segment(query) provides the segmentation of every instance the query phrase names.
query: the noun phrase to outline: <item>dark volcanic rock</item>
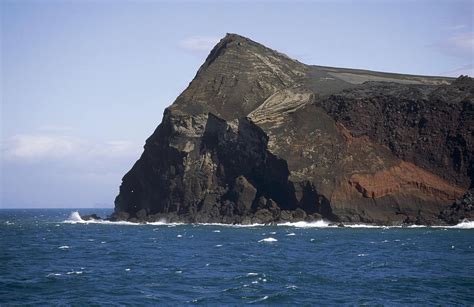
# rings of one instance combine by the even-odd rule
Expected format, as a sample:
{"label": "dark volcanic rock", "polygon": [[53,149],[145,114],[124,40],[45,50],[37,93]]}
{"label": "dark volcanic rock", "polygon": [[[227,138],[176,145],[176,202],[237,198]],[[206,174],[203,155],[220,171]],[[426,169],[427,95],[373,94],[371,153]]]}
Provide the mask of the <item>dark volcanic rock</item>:
{"label": "dark volcanic rock", "polygon": [[321,100],[321,104],[335,120],[344,125],[353,136],[367,136],[372,140],[380,144],[386,145],[394,155],[405,161],[411,162],[443,178],[460,186],[469,186],[474,179],[474,167],[473,160],[474,144],[473,140],[474,126],[474,106],[472,98],[474,93],[472,78],[461,77],[449,86],[435,86],[403,85],[395,83],[368,82],[356,88],[346,90]]}
{"label": "dark volcanic rock", "polygon": [[460,221],[467,220],[474,220],[474,189],[470,189],[459,199],[454,202],[450,207],[446,209],[441,213],[439,217],[447,223],[450,224],[456,224]]}
{"label": "dark volcanic rock", "polygon": [[92,215],[84,215],[80,217],[85,221],[96,220],[103,220],[100,217],[95,214],[90,214]]}
{"label": "dark volcanic rock", "polygon": [[228,194],[229,199],[235,203],[236,207],[236,214],[240,215],[244,215],[250,212],[252,205],[256,195],[257,191],[253,185],[248,182],[244,176],[238,176],[235,180],[232,188]]}
{"label": "dark volcanic rock", "polygon": [[188,87],[164,113],[162,122],[146,142],[143,154],[124,178],[115,202],[114,220],[203,222],[238,223],[244,224],[312,220],[322,218],[337,222],[356,222],[386,224],[419,223],[449,223],[466,214],[443,213],[473,184],[474,81],[466,76],[458,79],[391,74],[357,70],[305,65],[241,36],[229,33],[212,51]]}

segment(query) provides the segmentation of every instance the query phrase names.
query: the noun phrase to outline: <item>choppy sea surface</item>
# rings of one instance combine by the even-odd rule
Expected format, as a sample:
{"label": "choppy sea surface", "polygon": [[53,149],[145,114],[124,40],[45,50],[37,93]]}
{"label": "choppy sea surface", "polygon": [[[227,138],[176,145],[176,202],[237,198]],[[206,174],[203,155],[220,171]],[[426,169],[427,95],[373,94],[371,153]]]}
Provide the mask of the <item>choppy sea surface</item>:
{"label": "choppy sea surface", "polygon": [[[71,209],[18,210],[0,210],[0,305],[31,304],[47,305],[134,304],[234,304],[292,304],[327,305],[355,304],[410,305],[474,305],[474,232],[472,223],[466,223],[453,227],[426,227],[404,228],[371,227],[333,228],[322,222],[313,224],[300,223],[275,226],[261,226],[187,225],[158,223],[143,225],[127,223],[86,223]],[[112,212],[107,209],[78,209],[81,214],[97,213],[104,217]]]}

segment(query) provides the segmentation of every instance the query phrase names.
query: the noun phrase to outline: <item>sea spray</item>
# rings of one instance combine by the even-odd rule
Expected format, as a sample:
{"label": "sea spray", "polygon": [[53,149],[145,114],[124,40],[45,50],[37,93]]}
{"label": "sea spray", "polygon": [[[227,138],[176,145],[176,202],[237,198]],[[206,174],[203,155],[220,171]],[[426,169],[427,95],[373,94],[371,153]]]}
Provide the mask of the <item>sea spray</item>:
{"label": "sea spray", "polygon": [[[83,220],[78,211],[72,211],[68,219],[63,221],[63,223],[70,224],[91,224],[114,225],[132,225],[137,226],[142,225],[165,226],[171,227],[181,225],[213,226],[236,228],[270,227],[276,226],[281,227],[308,228],[342,228],[337,224],[332,224],[328,221],[322,220],[307,222],[303,221],[297,222],[288,222],[269,225],[261,224],[233,224],[211,223],[197,223],[191,224],[175,222],[171,223],[166,222],[164,219],[156,222],[134,223],[135,222],[123,221],[95,220],[94,219],[88,220]],[[466,229],[474,229],[474,221],[468,221],[466,220],[456,225],[438,225],[434,226],[420,225],[396,225],[392,226],[363,224],[343,224],[344,228],[378,228],[382,229],[399,228],[443,228]]]}

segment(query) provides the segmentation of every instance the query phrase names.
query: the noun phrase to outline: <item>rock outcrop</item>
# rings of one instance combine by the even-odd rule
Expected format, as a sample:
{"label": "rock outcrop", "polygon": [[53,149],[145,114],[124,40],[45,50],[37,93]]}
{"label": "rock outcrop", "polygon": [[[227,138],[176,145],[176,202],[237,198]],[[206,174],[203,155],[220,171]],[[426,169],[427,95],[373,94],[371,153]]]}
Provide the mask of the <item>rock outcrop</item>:
{"label": "rock outcrop", "polygon": [[124,177],[115,204],[113,219],[131,219],[141,221],[161,220],[189,222],[250,223],[265,223],[325,219],[338,223],[358,222],[384,224],[421,223],[426,224],[456,223],[458,216],[470,216],[465,211],[472,207],[464,206],[462,210],[453,205],[474,183],[473,135],[474,123],[474,82],[470,77],[451,78],[404,75],[306,65],[241,36],[230,33],[215,46],[189,86],[164,113],[163,121],[147,140],[141,157]]}

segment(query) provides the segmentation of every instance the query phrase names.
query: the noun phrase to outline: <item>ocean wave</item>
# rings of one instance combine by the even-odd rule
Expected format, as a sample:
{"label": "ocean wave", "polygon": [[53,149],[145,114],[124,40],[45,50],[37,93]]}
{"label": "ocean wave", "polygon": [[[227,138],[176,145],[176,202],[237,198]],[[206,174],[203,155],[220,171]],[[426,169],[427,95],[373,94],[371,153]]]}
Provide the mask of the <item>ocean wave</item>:
{"label": "ocean wave", "polygon": [[169,226],[185,225],[185,223],[179,223],[173,222],[175,223],[169,223],[164,219],[161,220],[157,222],[151,222],[141,223],[136,223],[134,224],[141,225],[145,224],[147,225],[162,226],[166,226],[171,227]]}
{"label": "ocean wave", "polygon": [[258,303],[266,300],[270,297],[269,296],[265,296],[263,297],[249,302],[249,304],[251,304]]}
{"label": "ocean wave", "polygon": [[465,220],[460,223],[456,225],[448,226],[432,226],[435,228],[440,228],[457,229],[474,229],[474,221],[469,221]]}
{"label": "ocean wave", "polygon": [[222,227],[241,228],[245,228],[258,227],[265,226],[265,224],[233,224],[215,223],[193,223],[193,224],[201,226],[217,226]]}
{"label": "ocean wave", "polygon": [[[301,228],[339,228],[339,225],[323,220],[308,222],[303,221],[297,222],[287,222],[274,225],[256,224],[235,224],[213,223],[179,223],[175,222],[171,223],[166,222],[166,220],[162,220],[155,222],[136,223],[127,221],[90,220],[83,220],[78,211],[74,211],[70,215],[68,219],[62,222],[69,224],[93,224],[116,225],[136,225],[134,226],[142,225],[165,226],[172,227],[180,225],[216,226],[221,227],[242,228],[246,228],[270,226],[279,226]],[[344,228],[376,228],[380,229],[401,228],[425,228],[429,227],[438,228],[467,229],[474,229],[474,221],[464,221],[456,225],[446,226],[409,225],[405,226],[400,225],[394,226],[389,226],[365,224],[344,224]]]}
{"label": "ocean wave", "polygon": [[451,228],[464,229],[474,229],[474,221],[464,221],[456,225],[452,226],[451,227]]}
{"label": "ocean wave", "polygon": [[404,228],[439,228],[462,229],[474,229],[474,221],[464,221],[456,225],[444,226],[439,226],[417,225],[399,225],[387,226],[383,225],[361,224],[343,224],[344,227],[340,227],[336,224],[330,224],[329,222],[322,220],[318,221],[312,222],[303,222],[305,221],[297,222],[289,222],[277,224],[277,226],[282,226],[300,228],[368,228],[381,229]]}
{"label": "ocean wave", "polygon": [[98,224],[119,225],[141,225],[140,223],[136,223],[125,221],[117,221],[97,220],[92,219],[90,220],[83,220],[78,211],[73,211],[75,212],[72,212],[67,220],[63,221],[63,223],[70,224]]}
{"label": "ocean wave", "polygon": [[338,227],[336,226],[330,226],[328,221],[320,220],[319,221],[309,222],[299,221],[301,222],[292,222],[280,223],[276,225],[279,226],[283,226],[301,228],[317,228],[334,227]]}
{"label": "ocean wave", "polygon": [[274,238],[270,237],[266,238],[265,238],[258,241],[259,242],[277,242],[278,240]]}

